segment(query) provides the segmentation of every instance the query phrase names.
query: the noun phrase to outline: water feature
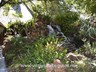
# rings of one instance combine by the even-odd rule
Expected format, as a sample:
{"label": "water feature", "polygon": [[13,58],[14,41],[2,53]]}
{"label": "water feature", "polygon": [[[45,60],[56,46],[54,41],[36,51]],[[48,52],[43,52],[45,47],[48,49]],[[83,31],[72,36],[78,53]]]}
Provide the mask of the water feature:
{"label": "water feature", "polygon": [[55,34],[55,30],[53,29],[51,25],[47,25],[47,26],[49,33],[48,35],[51,36],[49,35],[54,36],[57,34]]}
{"label": "water feature", "polygon": [[58,44],[56,45],[58,46],[62,46],[64,48],[68,48],[69,53],[70,51],[74,51],[80,48],[84,43],[81,39],[78,38],[73,36],[74,37],[66,37],[61,30],[60,26],[58,25],[54,25],[53,27],[50,23],[50,25],[47,25],[47,27],[49,31],[49,37],[50,35],[55,37],[56,38],[63,38],[65,39]]}
{"label": "water feature", "polygon": [[61,30],[59,25],[55,25],[54,27],[51,25],[47,25],[47,27],[49,31],[49,37],[50,35],[55,37],[56,38],[65,38],[66,37]]}
{"label": "water feature", "polygon": [[5,62],[5,57],[3,57],[2,52],[2,48],[0,46],[0,72],[7,72]]}

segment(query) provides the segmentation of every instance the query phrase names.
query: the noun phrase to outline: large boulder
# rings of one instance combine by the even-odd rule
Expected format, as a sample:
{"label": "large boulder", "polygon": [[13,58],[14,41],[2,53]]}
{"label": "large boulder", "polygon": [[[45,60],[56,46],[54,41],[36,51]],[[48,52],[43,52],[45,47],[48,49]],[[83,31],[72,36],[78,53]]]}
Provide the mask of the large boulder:
{"label": "large boulder", "polygon": [[56,59],[52,62],[54,63],[49,64],[48,62],[46,65],[46,72],[66,72],[66,70],[65,65],[58,59]]}

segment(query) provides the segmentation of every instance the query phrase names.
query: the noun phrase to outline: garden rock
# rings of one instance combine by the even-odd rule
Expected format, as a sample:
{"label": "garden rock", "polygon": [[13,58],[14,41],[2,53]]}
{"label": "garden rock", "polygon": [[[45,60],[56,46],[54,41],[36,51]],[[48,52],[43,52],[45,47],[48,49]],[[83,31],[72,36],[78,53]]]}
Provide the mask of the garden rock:
{"label": "garden rock", "polygon": [[46,72],[67,72],[65,70],[65,66],[63,65],[59,59],[55,59],[53,63],[51,64],[46,64]]}
{"label": "garden rock", "polygon": [[76,54],[70,52],[70,53],[67,54],[66,57],[68,61],[77,61],[86,59],[87,58],[83,55],[79,54],[76,55]]}

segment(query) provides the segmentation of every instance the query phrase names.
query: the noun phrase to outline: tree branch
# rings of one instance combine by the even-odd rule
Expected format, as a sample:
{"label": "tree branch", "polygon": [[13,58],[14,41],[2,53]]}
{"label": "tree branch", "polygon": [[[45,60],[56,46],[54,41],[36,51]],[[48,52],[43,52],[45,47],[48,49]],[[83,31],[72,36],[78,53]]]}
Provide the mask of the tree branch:
{"label": "tree branch", "polygon": [[16,2],[10,1],[6,1],[2,0],[0,4],[0,8],[1,7],[7,4],[13,5],[11,4],[20,4],[25,3],[30,1],[24,1],[18,2],[20,1]]}

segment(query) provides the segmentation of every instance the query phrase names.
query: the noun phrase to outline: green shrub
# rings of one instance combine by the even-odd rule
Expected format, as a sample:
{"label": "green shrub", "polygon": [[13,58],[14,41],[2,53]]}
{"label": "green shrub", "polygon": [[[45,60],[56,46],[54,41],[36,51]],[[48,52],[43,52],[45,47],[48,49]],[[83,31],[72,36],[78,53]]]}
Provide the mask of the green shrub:
{"label": "green shrub", "polygon": [[62,12],[64,13],[60,13],[54,16],[53,18],[56,23],[59,24],[64,34],[67,35],[74,32],[74,30],[76,33],[76,30],[75,30],[74,29],[77,24],[78,23],[73,23],[76,22],[78,19],[78,14],[73,12]]}
{"label": "green shrub", "polygon": [[94,66],[92,65],[92,61],[90,60],[81,61],[83,60],[75,62],[74,61],[74,65],[73,63],[70,67],[67,67],[66,71],[69,72],[95,72],[96,68],[96,66]]}
{"label": "green shrub", "polygon": [[80,35],[86,38],[94,38],[95,40],[96,34],[96,29],[93,25],[92,27],[92,23],[91,25],[87,20],[85,21],[82,20],[80,29],[79,33],[80,31]]}
{"label": "green shrub", "polygon": [[66,54],[66,50],[62,50],[62,51],[58,49],[57,50],[56,44],[58,43],[58,39],[54,39],[53,37],[43,38],[45,37],[41,38],[40,38],[34,42],[29,42],[29,40],[25,40],[24,38],[20,37],[12,39],[12,47],[11,45],[9,52],[8,50],[8,54],[7,52],[5,56],[6,57],[6,61],[12,60],[9,66],[12,65],[10,66],[18,64],[33,65],[37,65],[35,64],[41,65],[45,65],[47,63],[52,63],[53,61],[53,60],[58,58],[59,59],[64,63],[66,63],[66,60],[64,58]]}
{"label": "green shrub", "polygon": [[85,43],[84,46],[78,51],[87,57],[91,59],[94,59],[96,55],[96,42],[94,42],[92,48],[91,46],[89,42],[89,41]]}
{"label": "green shrub", "polygon": [[26,23],[19,21],[13,22],[8,24],[8,27],[7,32],[10,34],[14,33],[16,35],[17,34],[21,34],[19,35],[24,36],[28,35],[28,31],[32,31],[31,30],[34,25],[34,20],[30,19],[32,20],[27,21]]}

